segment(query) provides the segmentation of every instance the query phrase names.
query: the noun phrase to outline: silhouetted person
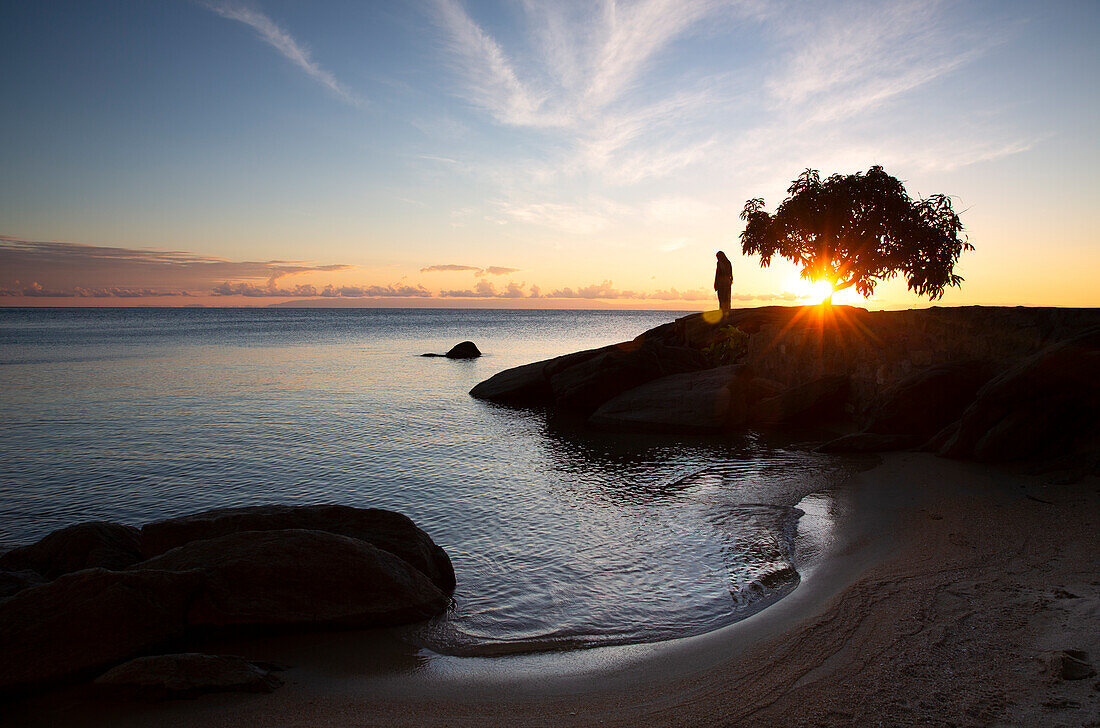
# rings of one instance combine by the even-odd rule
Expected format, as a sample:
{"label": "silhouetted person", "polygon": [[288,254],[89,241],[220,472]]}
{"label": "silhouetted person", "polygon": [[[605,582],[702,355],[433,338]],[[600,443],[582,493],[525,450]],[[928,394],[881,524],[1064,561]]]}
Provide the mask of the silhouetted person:
{"label": "silhouetted person", "polygon": [[730,310],[731,292],[733,277],[732,264],[723,251],[718,251],[716,255],[717,260],[717,264],[714,283],[714,289],[717,293],[720,308],[724,316]]}

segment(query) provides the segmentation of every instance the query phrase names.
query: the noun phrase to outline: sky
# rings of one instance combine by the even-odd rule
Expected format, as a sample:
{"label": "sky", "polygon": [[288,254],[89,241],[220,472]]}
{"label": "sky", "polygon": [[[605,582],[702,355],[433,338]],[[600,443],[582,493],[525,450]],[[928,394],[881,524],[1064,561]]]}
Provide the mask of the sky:
{"label": "sky", "polygon": [[[1100,142],[1100,2],[988,2],[794,2],[755,0],[532,1],[414,0],[404,2],[162,0],[53,2],[0,4],[0,94],[0,305],[302,305],[713,309],[714,252],[724,249],[734,263],[734,306],[807,303],[821,298],[785,260],[764,269],[740,251],[744,201],[761,196],[771,212],[805,168],[846,175],[880,164],[914,195],[949,194],[975,250],[963,253],[956,270],[966,280],[936,305],[1100,306]],[[869,301],[848,290],[833,300],[877,309],[928,306],[896,278],[881,284]]]}

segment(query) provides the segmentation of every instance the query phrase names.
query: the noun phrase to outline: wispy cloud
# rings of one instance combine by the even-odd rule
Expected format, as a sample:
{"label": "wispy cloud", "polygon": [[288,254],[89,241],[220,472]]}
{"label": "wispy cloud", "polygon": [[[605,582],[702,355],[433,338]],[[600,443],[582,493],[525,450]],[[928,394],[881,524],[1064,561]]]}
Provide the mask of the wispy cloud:
{"label": "wispy cloud", "polygon": [[487,275],[505,275],[517,272],[521,269],[501,266],[489,266],[484,268],[475,266],[452,264],[440,264],[425,267],[420,269],[420,273],[441,272],[454,272],[471,271],[478,277],[483,277]]}
{"label": "wispy cloud", "polygon": [[[887,4],[864,0],[842,0],[810,4],[790,1],[689,0],[521,3],[518,32],[493,34],[462,0],[433,0],[434,16],[455,83],[455,92],[502,130],[516,129],[531,157],[506,159],[480,170],[465,164],[463,170],[499,187],[500,222],[521,222],[572,235],[593,235],[610,229],[626,215],[651,213],[654,223],[675,213],[663,199],[639,200],[637,191],[659,180],[676,181],[699,192],[698,180],[713,180],[709,216],[730,188],[775,186],[808,165],[837,164],[836,170],[896,160],[924,169],[945,169],[993,159],[1029,148],[1033,142],[1005,128],[970,128],[951,120],[917,124],[915,114],[892,120],[900,105],[919,105],[922,94],[938,94],[936,83],[959,73],[1014,32],[1003,23],[961,22],[955,7],[941,0],[901,0]],[[742,56],[732,51],[709,65],[692,56],[691,41],[714,42],[711,33],[751,36],[760,48]],[[603,209],[587,200],[569,199],[569,190],[595,187],[618,209]],[[935,144],[913,143],[922,134]]]}
{"label": "wispy cloud", "polygon": [[[700,25],[705,18],[744,4],[727,0],[646,0],[634,3],[605,2],[596,7],[589,3],[523,3],[528,33],[513,57],[468,14],[459,0],[435,0],[436,17],[463,96],[502,126],[537,128],[562,135],[571,147],[570,159],[560,161],[559,167],[602,172],[618,171],[621,182],[630,183],[683,167],[699,154],[700,140],[682,140],[675,134],[666,135],[663,145],[642,144],[652,135],[700,112],[714,97],[714,83],[706,82],[642,103],[633,94],[662,51]],[[635,146],[629,159],[620,159],[620,154]]]}
{"label": "wispy cloud", "polygon": [[454,264],[439,264],[425,267],[420,269],[420,273],[437,272],[475,271],[479,271],[482,269],[477,266],[473,266]]}
{"label": "wispy cloud", "polygon": [[365,101],[314,60],[309,49],[299,42],[271,18],[259,10],[234,3],[218,2],[203,2],[204,6],[222,17],[240,22],[252,28],[262,40],[274,48],[289,61],[348,104],[358,107],[365,106]]}
{"label": "wispy cloud", "polygon": [[605,2],[595,6],[590,3],[522,3],[530,33],[528,52],[518,58],[508,57],[501,44],[472,19],[458,0],[436,0],[436,21],[445,33],[446,45],[460,74],[466,98],[486,110],[500,123],[518,126],[545,127],[574,126],[593,119],[599,112],[621,100],[636,84],[655,56],[707,16],[739,3],[716,1],[648,0],[632,3]]}
{"label": "wispy cloud", "polygon": [[496,276],[512,274],[521,270],[517,268],[504,267],[500,266],[490,266],[474,274],[478,276],[492,275]]}
{"label": "wispy cloud", "polygon": [[852,116],[953,72],[975,59],[1000,40],[997,35],[980,37],[956,26],[942,1],[915,2],[852,2],[813,10],[792,21],[775,26],[781,45],[790,54],[781,70],[768,80],[766,86],[778,108],[813,108],[807,122],[826,122]]}

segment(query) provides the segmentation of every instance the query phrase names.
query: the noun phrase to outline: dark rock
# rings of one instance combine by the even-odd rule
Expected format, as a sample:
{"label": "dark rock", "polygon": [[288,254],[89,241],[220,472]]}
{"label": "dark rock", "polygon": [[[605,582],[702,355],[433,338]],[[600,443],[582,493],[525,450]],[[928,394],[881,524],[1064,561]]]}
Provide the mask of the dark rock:
{"label": "dark rock", "polygon": [[95,567],[118,570],[125,568],[141,560],[139,529],[111,522],[86,522],[67,527],[51,533],[32,545],[14,549],[0,556],[0,569],[9,571],[32,570],[50,579],[64,574]]}
{"label": "dark rock", "polygon": [[471,341],[464,341],[451,348],[445,355],[447,358],[460,359],[476,358],[481,356],[481,353],[477,346]]}
{"label": "dark rock", "polygon": [[649,345],[626,344],[610,348],[549,376],[555,404],[559,409],[586,416],[591,414],[604,403],[623,392],[663,376],[704,369],[707,365],[701,353],[692,349],[655,344]]}
{"label": "dark rock", "polygon": [[96,686],[116,694],[147,700],[157,700],[189,698],[212,692],[236,692],[269,693],[282,685],[283,681],[263,666],[236,656],[219,656],[196,653],[175,654],[140,657],[113,668],[93,681]]}
{"label": "dark rock", "polygon": [[478,399],[517,406],[544,406],[552,403],[553,397],[545,371],[547,361],[539,361],[533,363],[505,370],[476,385],[468,394]]}
{"label": "dark rock", "polygon": [[848,394],[849,382],[847,376],[837,375],[819,378],[804,384],[792,387],[778,395],[761,401],[757,407],[754,419],[762,424],[777,425],[782,424],[805,425],[842,418],[844,411],[844,404]]}
{"label": "dark rock", "polygon": [[41,584],[46,582],[47,580],[35,571],[27,569],[28,570],[0,570],[0,598],[4,598],[9,597],[27,588]]}
{"label": "dark rock", "polygon": [[738,377],[739,366],[725,366],[713,369],[671,375],[657,379],[625,392],[605,403],[588,419],[589,424],[604,429],[669,432],[715,432],[725,428],[745,411],[745,380]]}
{"label": "dark rock", "polygon": [[748,382],[747,395],[750,403],[756,403],[779,395],[787,389],[784,385],[776,381],[770,379],[759,377],[753,377]]}
{"label": "dark rock", "polygon": [[52,582],[23,590],[0,605],[0,690],[29,686],[113,663],[167,643],[184,635],[187,608],[200,588],[202,579],[199,574],[143,570],[120,572],[97,569],[89,569],[60,576]]}
{"label": "dark rock", "polygon": [[263,506],[217,509],[146,524],[140,531],[142,552],[147,559],[193,541],[214,538],[238,532],[295,529],[318,530],[362,540],[399,557],[422,572],[442,591],[449,592],[455,588],[454,570],[448,555],[407,517],[399,513],[380,509],[365,509],[336,505],[291,506],[268,505]]}
{"label": "dark rock", "polygon": [[399,557],[358,539],[322,531],[296,529],[292,530],[244,531],[205,540],[192,541],[140,564],[137,568],[179,572],[202,572],[204,585],[188,611],[188,624],[202,626],[252,625],[257,626],[307,625],[349,627],[380,627],[423,620],[447,609],[448,597],[421,572]]}
{"label": "dark rock", "polygon": [[1085,679],[1096,675],[1096,670],[1092,667],[1086,652],[1078,650],[1065,650],[1055,654],[1055,663],[1058,675],[1065,680],[1072,680]]}
{"label": "dark rock", "polygon": [[551,405],[554,399],[549,377],[561,370],[595,356],[606,349],[592,349],[504,370],[477,385],[469,392],[474,398],[515,406],[535,407]]}
{"label": "dark rock", "polygon": [[1049,457],[1076,453],[1095,456],[1094,450],[1100,428],[1100,327],[1073,338],[1047,347],[987,383],[961,418],[957,431],[940,452],[948,457],[967,458],[990,462]]}
{"label": "dark rock", "polygon": [[934,366],[920,371],[899,382],[885,392],[878,403],[867,427],[866,432],[887,435],[909,435],[925,442],[946,426],[957,420],[975,397],[979,389],[991,376],[990,366],[983,362],[971,361]]}
{"label": "dark rock", "polygon": [[883,434],[863,432],[844,436],[826,443],[816,448],[816,452],[831,453],[839,453],[850,452],[854,453],[871,452],[881,452],[912,449],[921,443],[920,439],[910,435],[903,435]]}
{"label": "dark rock", "polygon": [[919,450],[927,452],[939,453],[945,446],[949,442],[957,435],[961,423],[957,421],[946,426],[918,448]]}

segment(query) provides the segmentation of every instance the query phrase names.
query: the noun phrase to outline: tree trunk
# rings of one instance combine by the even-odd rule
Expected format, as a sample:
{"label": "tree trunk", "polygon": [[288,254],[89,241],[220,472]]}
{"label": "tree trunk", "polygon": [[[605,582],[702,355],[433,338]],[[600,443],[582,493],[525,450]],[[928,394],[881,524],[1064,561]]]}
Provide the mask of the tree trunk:
{"label": "tree trunk", "polygon": [[855,282],[853,279],[845,282],[832,284],[832,289],[829,295],[822,301],[822,305],[832,305],[832,297],[837,291],[844,290],[851,287]]}

